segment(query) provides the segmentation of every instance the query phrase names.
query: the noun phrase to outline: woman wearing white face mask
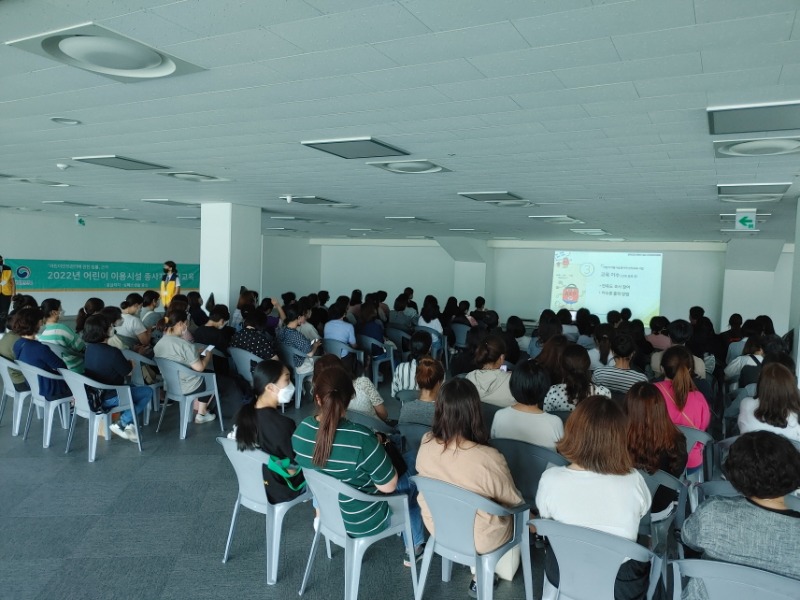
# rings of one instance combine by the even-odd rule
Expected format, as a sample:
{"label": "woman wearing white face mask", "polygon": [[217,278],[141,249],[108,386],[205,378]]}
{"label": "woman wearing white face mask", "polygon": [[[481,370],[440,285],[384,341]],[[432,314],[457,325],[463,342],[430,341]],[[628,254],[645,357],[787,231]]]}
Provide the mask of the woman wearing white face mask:
{"label": "woman wearing white face mask", "polygon": [[[281,362],[274,360],[266,360],[256,365],[253,371],[253,381],[254,395],[251,401],[241,407],[236,417],[235,437],[238,449],[242,451],[257,448],[266,452],[276,459],[289,459],[293,461],[295,456],[292,446],[291,439],[296,427],[292,419],[283,415],[277,410],[279,405],[293,402],[295,389],[291,382],[289,370]],[[273,503],[286,501],[296,496],[299,492],[293,490],[265,466],[263,472],[268,499]],[[295,488],[303,481],[301,473],[291,480]]]}

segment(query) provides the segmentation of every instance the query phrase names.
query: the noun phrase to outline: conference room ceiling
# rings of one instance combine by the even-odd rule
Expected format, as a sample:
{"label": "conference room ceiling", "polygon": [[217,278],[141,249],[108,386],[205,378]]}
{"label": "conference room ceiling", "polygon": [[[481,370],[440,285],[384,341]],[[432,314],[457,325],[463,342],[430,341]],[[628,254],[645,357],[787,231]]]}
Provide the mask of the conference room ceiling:
{"label": "conference room ceiling", "polygon": [[[313,237],[365,237],[384,238],[474,236],[482,239],[676,241],[729,241],[735,208],[759,208],[758,237],[794,241],[800,130],[791,108],[768,120],[770,131],[747,131],[747,114],[721,113],[714,125],[739,133],[710,134],[708,108],[800,102],[800,22],[796,0],[398,0],[114,0],[1,0],[0,9],[0,103],[0,213],[19,210],[83,216],[92,227],[109,217],[184,227],[200,227],[198,203],[221,201],[264,208],[262,227],[268,234]],[[127,82],[65,64],[42,53],[39,41],[8,45],[12,41],[83,25],[85,30],[137,41],[174,60],[182,74]],[[344,159],[300,142],[369,136],[409,155]],[[772,202],[722,202],[717,186],[785,183],[786,194],[750,196]],[[128,171],[73,159],[100,156],[125,157],[165,168]],[[440,168],[412,167],[435,172],[396,173],[369,163],[394,163],[425,160]],[[512,194],[507,201],[488,203],[462,194],[503,191]],[[58,45],[66,54],[94,57],[83,36],[74,46]],[[285,196],[316,196],[336,203],[287,202]],[[781,137],[754,144],[713,143]]]}

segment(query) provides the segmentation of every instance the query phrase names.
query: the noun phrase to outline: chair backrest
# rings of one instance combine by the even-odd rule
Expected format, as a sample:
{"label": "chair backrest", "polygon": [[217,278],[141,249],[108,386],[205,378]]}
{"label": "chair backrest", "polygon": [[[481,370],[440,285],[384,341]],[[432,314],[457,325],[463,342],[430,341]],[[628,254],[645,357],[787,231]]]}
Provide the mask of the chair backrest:
{"label": "chair backrest", "polygon": [[714,441],[712,436],[706,432],[695,428],[681,425],[677,425],[678,429],[683,433],[686,439],[687,447],[687,451],[691,451],[695,444],[699,443],[704,445],[712,443]]}
{"label": "chair backrest", "polygon": [[478,494],[439,480],[414,475],[413,479],[429,510],[434,522],[436,545],[445,551],[444,555],[463,564],[475,564],[477,554],[474,539],[474,524],[477,512],[482,511],[495,515],[509,515],[509,511],[500,505]]}
{"label": "chair backrest", "polygon": [[252,385],[253,381],[252,374],[254,363],[258,364],[263,361],[260,357],[246,350],[239,348],[231,347],[229,350],[236,369],[239,375]]}
{"label": "chair backrest", "polygon": [[411,335],[399,329],[389,327],[385,329],[384,334],[386,338],[392,341],[400,352],[405,353],[409,351],[410,347],[410,343]]}
{"label": "chair backrest", "polygon": [[559,570],[559,593],[573,600],[594,600],[598,598],[613,598],[615,582],[620,565],[629,559],[645,562],[655,559],[653,553],[636,543],[622,537],[591,529],[562,523],[546,519],[536,519],[532,521],[540,535],[547,537],[558,562]]}
{"label": "chair backrest", "polygon": [[366,502],[374,502],[381,498],[363,493],[348,485],[328,475],[312,469],[304,469],[303,473],[308,486],[316,500],[321,524],[342,540],[347,536],[339,505],[339,497],[350,498]]}
{"label": "chair backrest", "polygon": [[675,585],[675,598],[681,598],[681,576],[702,579],[709,600],[796,600],[800,595],[800,584],[798,580],[779,575],[751,567],[709,560],[679,560],[672,562]]}
{"label": "chair backrest", "polygon": [[431,336],[434,344],[442,338],[442,334],[436,330],[432,328],[424,326],[418,325],[415,327],[415,331],[423,331],[428,332]]}
{"label": "chair backrest", "polygon": [[493,420],[495,415],[502,407],[481,401],[481,409],[485,425],[487,430],[491,431]]}
{"label": "chair backrest", "polygon": [[712,479],[718,479],[722,477],[722,467],[727,457],[728,452],[732,444],[737,440],[739,436],[732,436],[711,444],[704,454],[704,460],[709,459],[711,463],[708,467]]}
{"label": "chair backrest", "polygon": [[122,352],[125,358],[133,362],[135,364],[131,374],[131,384],[137,386],[144,386],[148,385],[144,379],[144,376],[142,370],[142,365],[147,365],[153,367],[157,367],[155,361],[140,354],[132,350],[127,349],[123,349]]}
{"label": "chair backrest", "polygon": [[223,437],[216,437],[217,441],[223,448],[228,459],[233,467],[237,477],[242,504],[251,509],[263,513],[268,502],[265,490],[262,467],[269,459],[269,454],[259,449],[253,449],[242,451],[238,451],[236,440]]}
{"label": "chair backrest", "polygon": [[666,471],[658,470],[651,474],[644,470],[640,469],[638,471],[642,476],[652,496],[654,496],[658,488],[662,486],[674,491],[679,494],[682,489],[686,487],[686,484]]}
{"label": "chair backrest", "polygon": [[424,425],[416,423],[398,423],[397,428],[405,442],[404,452],[415,452],[416,453],[419,449],[422,437],[433,428],[429,425]]}
{"label": "chair backrest", "polygon": [[553,414],[557,416],[561,419],[563,424],[566,424],[566,422],[572,413],[572,411],[553,411],[549,414]]}
{"label": "chair backrest", "polygon": [[419,398],[420,392],[419,390],[399,390],[396,394],[396,398],[403,404],[417,400]]}
{"label": "chair backrest", "polygon": [[372,350],[376,347],[385,352],[386,348],[385,344],[381,341],[366,335],[356,335],[357,347],[371,355],[376,351]]}
{"label": "chair backrest", "polygon": [[62,375],[54,374],[21,361],[16,362],[18,368],[25,378],[30,388],[32,397],[39,399],[43,399],[40,389],[39,377],[56,380],[63,380]]}
{"label": "chair backrest", "polygon": [[2,380],[5,393],[10,395],[14,393],[15,388],[14,383],[11,377],[11,370],[18,371],[16,363],[3,357],[0,357],[0,377]]}
{"label": "chair backrest", "polygon": [[196,376],[201,374],[196,372],[189,367],[168,359],[160,358],[156,358],[155,361],[164,379],[167,395],[183,396],[180,378],[180,373],[182,372],[187,375],[191,375]]}
{"label": "chair backrest", "polygon": [[460,348],[466,347],[467,343],[466,344],[467,335],[471,328],[469,325],[458,323],[449,325],[454,335],[455,341],[455,347]]}
{"label": "chair backrest", "polygon": [[64,346],[51,342],[41,342],[51,349],[54,354],[63,359],[66,357],[82,357],[82,354]]}
{"label": "chair backrest", "polygon": [[512,439],[497,439],[489,440],[489,445],[498,450],[505,458],[517,488],[527,503],[534,504],[540,479],[545,470],[551,466],[565,466],[570,464],[566,458],[554,451],[540,446]]}
{"label": "chair backrest", "polygon": [[386,435],[397,433],[395,429],[380,419],[367,414],[352,410],[348,410],[346,413],[346,418],[352,422],[362,425],[374,431],[385,433]]}
{"label": "chair backrest", "polygon": [[325,338],[322,342],[323,349],[326,354],[333,354],[339,357],[342,357],[342,352],[347,353],[356,353],[355,349],[344,343],[338,340]]}
{"label": "chair backrest", "polygon": [[101,390],[114,390],[119,399],[121,405],[126,404],[131,405],[130,387],[126,386],[113,386],[104,384],[85,376],[66,369],[59,369],[59,372],[69,388],[75,402],[75,409],[80,415],[84,416],[91,412],[86,385]]}

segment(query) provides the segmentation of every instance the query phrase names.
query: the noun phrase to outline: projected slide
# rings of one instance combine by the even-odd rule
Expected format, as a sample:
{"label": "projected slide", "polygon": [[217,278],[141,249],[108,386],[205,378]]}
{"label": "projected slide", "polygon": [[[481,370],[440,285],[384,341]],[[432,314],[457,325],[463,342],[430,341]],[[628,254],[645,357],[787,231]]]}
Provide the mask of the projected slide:
{"label": "projected slide", "polygon": [[565,251],[555,251],[551,295],[551,308],[556,311],[563,308],[571,310],[586,308],[603,319],[608,311],[629,307],[634,317],[643,320],[646,327],[650,318],[659,314],[662,265],[662,253]]}

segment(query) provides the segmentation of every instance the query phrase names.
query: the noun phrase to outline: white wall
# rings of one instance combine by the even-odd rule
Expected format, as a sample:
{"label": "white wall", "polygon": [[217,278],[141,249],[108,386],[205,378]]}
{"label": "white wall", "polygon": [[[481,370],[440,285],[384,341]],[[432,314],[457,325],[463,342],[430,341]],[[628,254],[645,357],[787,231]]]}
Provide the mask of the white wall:
{"label": "white wall", "polygon": [[[10,263],[16,258],[52,260],[147,262],[161,263],[166,260],[173,260],[178,264],[199,262],[200,231],[196,229],[172,228],[148,224],[87,219],[86,226],[76,225],[74,217],[17,213],[4,210],[2,217],[2,245],[0,252]],[[121,291],[34,292],[30,294],[40,301],[47,297],[59,296],[67,314],[74,315],[89,296],[101,297],[107,304],[118,305],[132,290]]]}
{"label": "white wall", "polygon": [[260,293],[262,297],[276,297],[286,291],[293,291],[300,296],[320,290],[320,274],[321,250],[320,246],[311,244],[309,240],[275,236],[262,236],[262,277]]}

